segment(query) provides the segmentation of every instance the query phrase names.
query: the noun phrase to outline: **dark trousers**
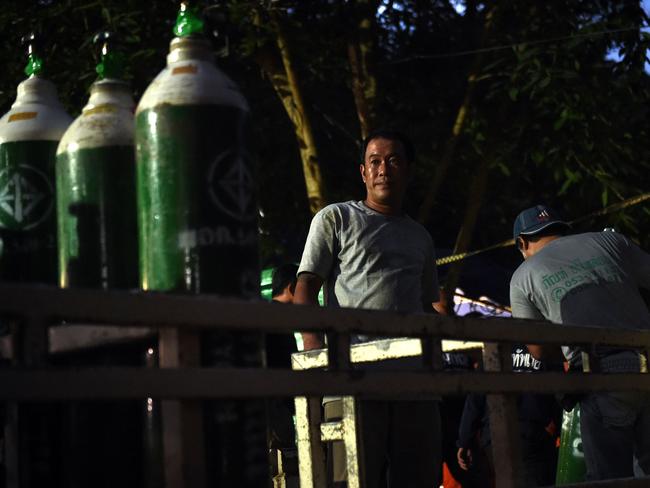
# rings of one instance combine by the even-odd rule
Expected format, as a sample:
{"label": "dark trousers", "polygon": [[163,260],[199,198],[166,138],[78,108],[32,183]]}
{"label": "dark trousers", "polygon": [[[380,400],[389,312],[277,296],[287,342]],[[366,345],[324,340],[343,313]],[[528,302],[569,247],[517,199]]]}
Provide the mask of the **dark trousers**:
{"label": "dark trousers", "polygon": [[544,430],[543,426],[533,426],[527,433],[525,427],[521,427],[522,433],[521,445],[522,453],[522,459],[524,471],[525,486],[529,488],[554,485],[555,481],[557,465],[558,451],[555,443],[556,439]]}
{"label": "dark trousers", "polygon": [[[441,477],[441,433],[439,407],[437,401],[377,401],[368,400],[360,402],[363,444],[361,448],[364,458],[366,488],[430,488],[439,486]],[[333,448],[328,456],[331,460],[332,469],[334,473],[334,482],[339,482],[345,479],[344,473],[345,459],[342,443],[334,443]],[[325,404],[325,420],[332,420],[342,415],[339,401]],[[340,406],[332,405],[337,402]]]}
{"label": "dark trousers", "polygon": [[634,475],[633,460],[635,456],[644,475],[650,475],[650,398],[647,394],[631,392],[629,393],[601,393],[588,395],[580,401],[581,413],[581,433],[587,471],[586,480],[590,481],[630,477]]}
{"label": "dark trousers", "polygon": [[[555,480],[558,454],[555,444],[555,439],[540,426],[532,426],[522,421],[519,426],[522,433],[520,446],[524,473],[524,487],[530,488],[554,485]],[[474,450],[474,463],[461,483],[464,488],[491,488],[495,486],[495,476],[491,445]]]}

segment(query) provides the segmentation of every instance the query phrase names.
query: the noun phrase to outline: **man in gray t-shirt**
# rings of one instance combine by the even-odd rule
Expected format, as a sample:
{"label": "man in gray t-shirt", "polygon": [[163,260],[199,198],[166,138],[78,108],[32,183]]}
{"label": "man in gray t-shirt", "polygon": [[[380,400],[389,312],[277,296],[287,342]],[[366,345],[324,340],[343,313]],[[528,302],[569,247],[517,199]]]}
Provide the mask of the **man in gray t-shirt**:
{"label": "man in gray t-shirt", "polygon": [[[298,273],[310,273],[324,280],[324,300],[327,307],[343,307],[421,313],[427,308],[431,310],[433,301],[437,301],[437,279],[433,243],[429,233],[419,224],[406,215],[387,215],[377,211],[363,201],[351,201],[327,206],[313,218]],[[361,342],[365,339],[357,337],[353,342]]]}
{"label": "man in gray t-shirt", "polygon": [[[433,242],[426,229],[403,213],[402,205],[414,158],[412,144],[402,134],[391,131],[376,131],[364,141],[360,173],[366,188],[366,199],[358,202],[353,201],[330,205],[320,211],[313,219],[299,268],[294,303],[317,305],[318,290],[324,285],[326,306],[397,311],[415,313],[432,312],[432,302],[437,301],[438,289]],[[440,468],[440,423],[437,402],[389,402],[365,401],[361,403],[364,429],[364,452],[366,471],[366,487],[375,488],[386,475],[386,463],[390,464],[391,486],[430,488],[439,484]],[[305,349],[323,348],[322,338],[317,334],[303,333]],[[334,458],[334,482],[345,480],[340,459]],[[325,405],[327,418],[329,409],[333,409],[334,401]],[[365,341],[368,337],[354,337],[353,342]]]}
{"label": "man in gray t-shirt", "polygon": [[[627,329],[650,329],[650,313],[639,292],[640,287],[650,289],[650,256],[622,235],[612,232],[602,232],[565,235],[568,225],[550,208],[538,205],[520,213],[515,222],[514,235],[518,248],[526,261],[514,272],[510,285],[510,296],[513,316],[519,318],[544,319],[557,323]],[[581,400],[581,430],[588,480],[597,480],[632,476],[633,454],[646,474],[650,474],[650,408],[645,394],[625,393],[586,394]],[[641,363],[638,351],[599,346],[592,357],[592,362],[600,371],[612,373],[639,372]],[[581,350],[564,346],[563,351],[570,363],[578,364]],[[541,346],[529,345],[530,352],[539,359],[545,352]]]}

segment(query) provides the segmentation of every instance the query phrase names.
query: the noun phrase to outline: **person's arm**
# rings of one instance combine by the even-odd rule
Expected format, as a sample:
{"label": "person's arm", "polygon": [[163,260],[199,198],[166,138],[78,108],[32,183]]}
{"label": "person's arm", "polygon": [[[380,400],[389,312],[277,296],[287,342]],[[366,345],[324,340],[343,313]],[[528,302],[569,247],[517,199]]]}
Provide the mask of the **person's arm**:
{"label": "person's arm", "polygon": [[451,301],[451,305],[447,293],[444,288],[439,288],[439,300],[432,303],[433,308],[438,314],[447,316],[449,315],[453,315],[453,298]]}
{"label": "person's arm", "polygon": [[433,241],[431,240],[428,252],[425,260],[423,272],[421,280],[422,294],[422,301],[423,311],[426,313],[439,313],[434,304],[440,301],[438,278],[435,260],[435,253]]}
{"label": "person's arm", "polygon": [[[318,275],[308,272],[304,272],[298,275],[294,296],[294,304],[314,305],[318,307],[318,293],[324,281]],[[304,350],[318,349],[324,346],[321,334],[310,332],[303,332],[302,335]]]}
{"label": "person's arm", "polygon": [[[300,263],[293,303],[318,306],[318,293],[325,280],[330,276],[335,259],[336,250],[338,246],[337,223],[336,209],[330,206],[318,212],[312,220]],[[318,349],[324,346],[322,334],[310,333],[302,333],[304,350]]]}
{"label": "person's arm", "polygon": [[[510,290],[510,300],[513,318],[517,318],[539,320],[545,320],[545,318],[536,306],[522,290],[517,286],[511,283]],[[538,360],[553,358],[554,359],[562,354],[559,346],[549,345],[527,344],[528,350],[533,357]]]}
{"label": "person's arm", "polygon": [[457,445],[458,446],[457,457],[458,464],[464,470],[468,470],[471,466],[473,461],[472,451],[476,436],[481,426],[482,420],[485,414],[486,404],[484,395],[470,394],[466,399],[459,426]]}

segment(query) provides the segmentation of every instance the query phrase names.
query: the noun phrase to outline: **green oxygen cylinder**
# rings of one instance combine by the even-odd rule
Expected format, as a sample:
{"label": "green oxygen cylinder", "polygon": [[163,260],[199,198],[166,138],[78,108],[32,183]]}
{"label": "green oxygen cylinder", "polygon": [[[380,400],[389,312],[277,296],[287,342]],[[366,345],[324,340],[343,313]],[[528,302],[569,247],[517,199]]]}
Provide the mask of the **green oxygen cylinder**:
{"label": "green oxygen cylinder", "polygon": [[[147,88],[136,110],[136,159],[140,285],[143,290],[207,293],[246,298],[259,298],[259,274],[257,208],[249,143],[249,106],[235,83],[215,66],[211,45],[202,35],[203,23],[187,2],[182,2],[165,67]],[[205,424],[208,479],[220,486],[256,487],[267,485],[268,477],[263,401],[233,401],[207,402]],[[207,366],[259,366],[262,359],[261,334],[211,333],[202,334],[202,363]]]}
{"label": "green oxygen cylinder", "polygon": [[16,100],[9,111],[0,120],[0,281],[56,283],[56,221],[54,209],[55,190],[54,171],[56,148],[61,137],[72,121],[58,99],[55,86],[40,76],[44,66],[37,47],[37,38],[32,34],[22,39],[28,48],[28,64],[24,71],[29,77],[18,85]]}
{"label": "green oxygen cylinder", "polygon": [[188,18],[190,9],[183,7],[167,59],[167,66],[153,81],[145,92],[136,110],[136,140],[140,281],[143,290],[200,292],[243,297],[259,297],[259,280],[257,210],[248,141],[249,107],[237,86],[215,66],[209,42],[201,36]]}
{"label": "green oxygen cylinder", "polygon": [[586,468],[582,446],[580,423],[580,406],[576,405],[570,412],[563,412],[560,446],[558,457],[556,480],[556,486],[582,482],[585,480]]}
{"label": "green oxygen cylinder", "polygon": [[112,47],[114,37],[105,31],[94,38],[101,47],[101,60],[97,67],[98,79],[91,86],[89,99],[81,114],[66,131],[58,147],[56,166],[59,281],[60,287],[138,288],[137,258],[138,254],[135,184],[134,104],[129,85],[122,80],[123,68],[122,55]]}

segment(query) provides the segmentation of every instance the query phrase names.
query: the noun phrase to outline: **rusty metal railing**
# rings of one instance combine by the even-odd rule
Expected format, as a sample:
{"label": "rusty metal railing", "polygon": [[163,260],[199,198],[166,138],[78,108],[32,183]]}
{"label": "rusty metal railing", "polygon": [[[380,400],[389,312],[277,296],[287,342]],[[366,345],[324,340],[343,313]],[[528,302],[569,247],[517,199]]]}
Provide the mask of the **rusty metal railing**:
{"label": "rusty metal railing", "polygon": [[[543,322],[508,319],[470,319],[346,309],[332,310],[303,306],[281,306],[258,302],[222,299],[210,296],[189,296],[134,292],[109,292],[85,290],[61,290],[49,287],[0,285],[0,317],[16,323],[10,344],[4,347],[22,367],[0,370],[0,400],[6,402],[49,400],[156,398],[165,400],[163,418],[165,450],[174,450],[175,457],[166,456],[165,475],[167,486],[179,487],[202,486],[204,468],[196,458],[201,458],[202,434],[196,408],[199,400],[216,398],[317,397],[324,395],[371,396],[425,396],[479,392],[488,394],[497,487],[522,487],[517,431],[515,393],[528,392],[650,391],[650,374],[584,374],[538,373],[532,383],[529,377],[510,372],[510,343],[546,343],[584,345],[588,351],[596,344],[633,347],[646,352],[650,349],[650,332],[561,326]],[[329,333],[328,370],[287,371],[256,368],[198,368],[198,332],[209,329],[267,332],[324,331]],[[132,335],[158,333],[161,369],[131,368],[104,368],[61,370],[45,367],[45,360],[58,336],[53,326],[63,321],[85,327],[108,326],[120,328]],[[419,371],[352,371],[349,334],[362,334],[421,338],[424,368]],[[441,339],[484,342],[484,372],[446,374],[442,372]],[[596,486],[644,486],[647,480],[620,480],[600,483]],[[199,452],[187,452],[193,444]]]}

